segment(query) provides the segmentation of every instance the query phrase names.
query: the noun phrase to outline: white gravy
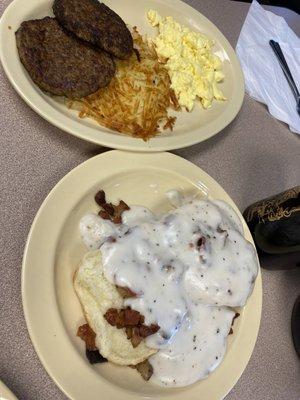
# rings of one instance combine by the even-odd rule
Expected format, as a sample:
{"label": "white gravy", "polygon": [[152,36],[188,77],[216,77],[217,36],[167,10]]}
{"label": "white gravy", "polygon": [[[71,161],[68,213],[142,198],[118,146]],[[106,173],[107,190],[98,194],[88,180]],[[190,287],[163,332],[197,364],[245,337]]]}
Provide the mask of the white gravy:
{"label": "white gravy", "polygon": [[[125,299],[125,304],[145,315],[145,324],[157,323],[160,327],[159,331],[146,339],[147,345],[160,350],[149,359],[154,371],[151,380],[161,385],[172,387],[185,386],[205,377],[219,365],[226,351],[226,341],[235,312],[227,307],[243,306],[252,291],[258,268],[256,254],[252,245],[243,238],[242,226],[238,217],[230,206],[220,201],[192,199],[185,202],[179,207],[162,216],[154,216],[152,212],[140,206],[134,206],[122,214],[122,224],[116,225],[95,215],[89,214],[80,221],[80,230],[84,243],[90,248],[100,248],[105,274],[108,280],[120,286],[126,286],[139,295],[134,298]],[[176,204],[181,203],[181,196],[174,192],[167,196]],[[113,237],[116,241],[106,240]]]}

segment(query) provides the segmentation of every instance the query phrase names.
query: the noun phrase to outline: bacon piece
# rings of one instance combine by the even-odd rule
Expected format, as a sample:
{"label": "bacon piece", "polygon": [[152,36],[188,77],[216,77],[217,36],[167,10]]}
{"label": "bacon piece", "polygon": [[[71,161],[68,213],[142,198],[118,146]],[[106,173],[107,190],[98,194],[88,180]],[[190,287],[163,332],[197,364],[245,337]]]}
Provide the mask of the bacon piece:
{"label": "bacon piece", "polygon": [[129,298],[136,297],[136,293],[132,291],[132,290],[127,287],[117,286],[116,284],[116,287],[119,293],[123,299]]}
{"label": "bacon piece", "polygon": [[104,191],[103,190],[99,190],[96,194],[95,196],[95,200],[98,205],[103,209],[99,211],[98,215],[104,219],[110,219],[113,223],[118,224],[122,223],[122,213],[125,211],[130,209],[130,207],[122,200],[121,199],[117,205],[110,203],[106,203],[106,196]]}
{"label": "bacon piece", "polygon": [[115,326],[119,329],[122,328],[137,326],[142,323],[144,322],[144,317],[137,311],[129,308],[118,310],[114,308],[111,308],[107,310],[107,311],[104,315],[105,318],[110,325]]}
{"label": "bacon piece", "polygon": [[144,316],[137,311],[133,310],[129,308],[119,310],[114,308],[108,309],[104,315],[104,317],[110,325],[117,327],[118,329],[125,328],[127,339],[131,340],[132,345],[134,348],[138,346],[143,339],[157,332],[161,328],[156,324],[152,324],[148,326],[144,324]]}
{"label": "bacon piece", "polygon": [[83,324],[85,325],[80,326],[77,331],[77,336],[79,337],[84,341],[86,345],[86,349],[90,351],[94,351],[98,350],[95,344],[95,340],[96,336],[95,332],[92,330],[88,324]]}
{"label": "bacon piece", "polygon": [[101,206],[106,203],[106,198],[104,190],[99,190],[96,194],[95,196],[95,200],[97,204]]}
{"label": "bacon piece", "polygon": [[102,208],[112,217],[113,216],[115,212],[114,207],[111,203],[104,203],[106,204],[102,204]]}
{"label": "bacon piece", "polygon": [[102,356],[98,350],[91,351],[91,350],[86,349],[86,356],[91,364],[102,363],[107,362],[108,360]]}
{"label": "bacon piece", "polygon": [[131,327],[126,327],[125,330],[127,337],[127,339],[131,339],[133,335],[133,328]]}
{"label": "bacon piece", "polygon": [[100,210],[98,214],[102,219],[105,219],[110,220],[110,215],[104,210]]}
{"label": "bacon piece", "polygon": [[148,381],[152,375],[153,373],[153,368],[148,360],[146,360],[142,362],[134,366],[134,367],[141,375],[144,380]]}
{"label": "bacon piece", "polygon": [[157,332],[160,328],[157,324],[152,324],[149,326],[142,324],[142,325],[134,327],[132,330],[131,337],[130,337],[132,345],[134,348],[145,338]]}
{"label": "bacon piece", "polygon": [[130,340],[132,345],[134,349],[135,348],[140,344],[143,339],[139,334],[139,329],[138,327],[134,327],[132,330],[132,336]]}
{"label": "bacon piece", "polygon": [[128,308],[124,310],[124,325],[125,327],[136,326],[140,323],[141,315],[139,312]]}
{"label": "bacon piece", "polygon": [[236,312],[234,318],[233,316],[232,325],[233,327],[234,321],[234,320],[240,316],[240,313]]}
{"label": "bacon piece", "polygon": [[121,215],[117,215],[113,217],[112,218],[112,222],[115,224],[120,224],[122,223],[122,219]]}
{"label": "bacon piece", "polygon": [[229,332],[229,336],[231,334],[233,334],[233,329],[232,328],[234,324],[235,319],[239,317],[241,315],[239,313],[235,313],[235,314],[232,320],[231,327]]}
{"label": "bacon piece", "polygon": [[119,204],[114,206],[114,216],[113,214],[112,222],[114,222],[116,224],[122,223],[122,213],[130,209],[128,205],[122,200],[120,200]]}
{"label": "bacon piece", "polygon": [[157,324],[151,324],[150,326],[144,325],[142,325],[138,327],[139,331],[139,335],[143,338],[145,338],[157,332],[160,328]]}
{"label": "bacon piece", "polygon": [[118,311],[118,310],[114,308],[111,308],[107,310],[107,311],[104,315],[104,317],[110,325],[115,326],[119,329],[125,327],[124,322],[124,310]]}
{"label": "bacon piece", "polygon": [[81,326],[80,326],[77,331],[77,336],[81,338],[85,343],[86,347],[86,356],[90,363],[91,364],[93,364],[107,362],[108,360],[101,355],[95,343],[96,334],[95,333],[89,325],[90,324],[85,324]]}

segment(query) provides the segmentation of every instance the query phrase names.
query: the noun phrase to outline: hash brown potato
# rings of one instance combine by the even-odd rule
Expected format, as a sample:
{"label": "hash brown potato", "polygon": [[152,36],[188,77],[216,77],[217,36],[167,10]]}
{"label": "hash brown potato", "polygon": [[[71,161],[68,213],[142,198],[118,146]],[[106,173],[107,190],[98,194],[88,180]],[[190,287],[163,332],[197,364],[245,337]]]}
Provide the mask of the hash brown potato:
{"label": "hash brown potato", "polygon": [[116,74],[107,87],[103,88],[89,96],[83,98],[77,101],[69,101],[67,104],[70,108],[78,110],[80,118],[92,118],[101,125],[113,130],[146,140],[158,134],[162,131],[168,129],[172,130],[177,118],[169,115],[169,107],[178,110],[178,102],[170,86],[170,79],[167,71],[164,65],[159,62],[154,46],[139,34],[135,26],[132,31],[136,53],[126,60],[116,60],[117,68]]}

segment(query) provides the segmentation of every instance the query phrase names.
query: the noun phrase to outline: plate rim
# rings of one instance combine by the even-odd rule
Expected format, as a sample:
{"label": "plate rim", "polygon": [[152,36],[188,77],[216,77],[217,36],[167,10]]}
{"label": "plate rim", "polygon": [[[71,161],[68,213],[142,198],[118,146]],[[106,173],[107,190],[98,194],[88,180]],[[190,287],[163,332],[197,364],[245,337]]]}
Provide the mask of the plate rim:
{"label": "plate rim", "polygon": [[[30,301],[30,296],[26,290],[28,279],[28,262],[30,246],[32,246],[33,235],[38,226],[39,219],[55,196],[57,191],[80,170],[85,168],[88,164],[96,164],[104,158],[112,158],[113,162],[116,157],[126,155],[132,157],[133,153],[112,150],[93,157],[78,165],[63,177],[48,194],[39,209],[32,223],[28,236],[24,250],[22,265],[21,287],[23,310],[30,338],[36,352],[43,366],[51,378],[56,384],[70,399],[77,400],[82,400],[72,391],[77,389],[70,388],[70,383],[67,384],[62,380],[66,378],[58,375],[62,373],[54,370],[53,360],[49,360],[49,355],[45,355],[45,350],[41,344],[41,339],[38,338],[40,334],[35,331],[35,317],[32,316],[29,305]],[[243,359],[232,368],[233,370],[230,384],[224,382],[225,391],[222,392],[222,396],[212,398],[222,400],[234,386],[244,371],[248,363],[253,352],[258,335],[261,317],[262,303],[262,290],[261,271],[259,270],[254,290],[252,296],[256,295],[255,302],[257,307],[251,317],[251,328],[253,332],[248,339],[247,349],[242,350],[247,352]],[[96,375],[99,380],[112,399],[117,399],[120,394],[124,400],[131,400],[140,398],[144,398],[144,396],[127,391],[107,382],[104,378],[91,368],[84,368],[88,379],[93,382]],[[171,153],[151,153],[147,154],[138,154],[138,158],[147,159],[163,157],[167,159],[166,161],[174,160],[179,161],[181,165],[185,164],[189,168],[191,167],[200,174],[216,185],[218,190],[221,189],[234,205],[234,208],[238,210],[236,205],[227,193],[213,178],[200,168],[191,162]],[[56,311],[59,318],[59,328],[62,329],[62,341],[68,340],[68,347],[72,346],[72,355],[76,361],[77,365],[86,366],[86,361],[75,351],[62,322],[56,297],[56,293],[50,295],[54,298]],[[176,395],[167,394],[162,397],[167,400],[176,399]],[[253,240],[249,230],[246,226],[245,234]],[[96,172],[101,180],[105,178],[101,173]],[[53,291],[55,292],[54,281],[53,283]],[[54,277],[54,268],[51,269]],[[241,212],[237,213],[241,218]],[[152,164],[155,168],[157,164]],[[55,243],[55,248],[57,247],[57,243]]]}
{"label": "plate rim", "polygon": [[[8,388],[4,382],[0,379],[0,399],[5,400],[17,400],[17,398],[12,391]],[[1,397],[1,396],[5,396],[6,397]]]}
{"label": "plate rim", "polygon": [[[184,135],[183,140],[176,136],[160,136],[152,138],[149,142],[145,142],[141,139],[133,138],[127,135],[120,135],[105,131],[100,127],[98,131],[100,138],[92,137],[92,133],[86,133],[90,131],[92,132],[92,128],[81,124],[79,120],[73,120],[62,113],[45,100],[41,108],[33,96],[20,88],[20,78],[11,73],[9,66],[12,62],[9,62],[4,49],[3,42],[1,38],[5,38],[5,29],[6,21],[10,14],[17,5],[22,6],[22,0],[13,0],[4,11],[0,20],[0,58],[5,73],[10,83],[19,95],[32,110],[52,125],[71,135],[91,143],[101,146],[122,150],[138,152],[156,152],[174,150],[191,146],[205,141],[223,131],[237,116],[242,106],[245,93],[245,86],[244,77],[239,60],[233,48],[227,39],[217,26],[201,13],[190,5],[180,0],[158,0],[160,3],[174,6],[175,2],[179,7],[187,9],[191,14],[199,17],[216,30],[222,41],[222,45],[225,49],[230,58],[230,62],[234,65],[235,79],[235,90],[232,94],[233,99],[230,104],[230,109],[217,118],[209,122],[201,136],[200,141],[197,135],[198,128],[191,130],[190,135]],[[39,89],[31,82],[33,87],[38,91],[39,100],[43,97]],[[33,3],[38,0],[30,0]],[[24,70],[23,76],[27,72]]]}

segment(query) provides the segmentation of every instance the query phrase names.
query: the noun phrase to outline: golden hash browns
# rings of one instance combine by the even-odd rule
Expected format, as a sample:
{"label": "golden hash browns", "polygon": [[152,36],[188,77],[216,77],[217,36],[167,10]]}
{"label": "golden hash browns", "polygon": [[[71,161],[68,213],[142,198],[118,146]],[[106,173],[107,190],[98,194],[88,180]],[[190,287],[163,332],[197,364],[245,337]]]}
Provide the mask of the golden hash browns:
{"label": "golden hash browns", "polygon": [[160,125],[165,129],[173,129],[176,118],[168,116],[168,109],[171,105],[174,109],[178,109],[178,105],[177,100],[170,86],[170,79],[168,73],[163,64],[159,63],[157,55],[153,45],[144,40],[135,27],[132,32],[134,43],[135,51],[129,60],[116,60],[117,68],[116,74],[108,86],[99,90],[93,94],[76,101],[68,102],[68,107],[79,110],[79,117],[82,118],[88,117],[94,119],[100,124],[110,129],[124,133],[147,140],[160,132]]}

